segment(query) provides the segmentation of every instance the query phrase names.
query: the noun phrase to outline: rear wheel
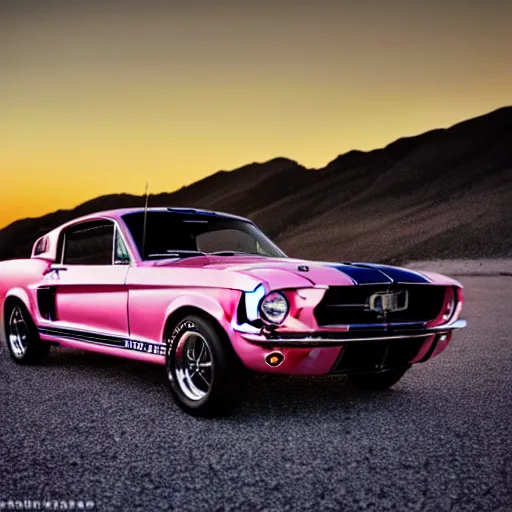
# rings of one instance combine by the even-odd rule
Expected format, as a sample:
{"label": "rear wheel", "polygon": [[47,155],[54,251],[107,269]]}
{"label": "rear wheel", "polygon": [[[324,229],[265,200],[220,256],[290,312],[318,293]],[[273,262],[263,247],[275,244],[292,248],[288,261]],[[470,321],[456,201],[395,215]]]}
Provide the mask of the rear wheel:
{"label": "rear wheel", "polygon": [[167,341],[167,373],[173,397],[178,405],[186,412],[195,416],[210,417],[226,415],[236,407],[245,394],[247,379],[246,371],[237,357],[225,335],[218,330],[214,324],[194,314],[182,320],[174,330]]}
{"label": "rear wheel", "polygon": [[40,364],[45,360],[49,353],[50,349],[50,344],[41,340],[36,327],[26,307],[21,301],[14,300],[6,307],[5,314],[5,331],[8,349],[12,359],[19,364]]}
{"label": "rear wheel", "polygon": [[400,369],[388,370],[377,373],[357,374],[349,375],[348,377],[350,382],[357,388],[370,391],[377,391],[389,389],[401,379],[408,369]]}

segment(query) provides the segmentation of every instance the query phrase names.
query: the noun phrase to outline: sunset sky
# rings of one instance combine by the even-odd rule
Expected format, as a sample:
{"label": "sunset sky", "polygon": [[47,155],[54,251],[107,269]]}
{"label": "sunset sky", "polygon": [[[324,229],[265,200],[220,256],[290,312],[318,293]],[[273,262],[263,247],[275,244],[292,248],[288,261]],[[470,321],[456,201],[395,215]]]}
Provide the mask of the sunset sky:
{"label": "sunset sky", "polygon": [[512,103],[512,1],[498,0],[408,0],[220,1],[206,0],[158,1],[0,0],[0,228],[15,220],[73,206],[98,195],[121,192],[142,194],[148,179],[153,192],[171,191],[221,169],[229,170],[250,162],[286,156],[310,167],[320,167],[349,149],[376,149],[400,137],[450,125]]}

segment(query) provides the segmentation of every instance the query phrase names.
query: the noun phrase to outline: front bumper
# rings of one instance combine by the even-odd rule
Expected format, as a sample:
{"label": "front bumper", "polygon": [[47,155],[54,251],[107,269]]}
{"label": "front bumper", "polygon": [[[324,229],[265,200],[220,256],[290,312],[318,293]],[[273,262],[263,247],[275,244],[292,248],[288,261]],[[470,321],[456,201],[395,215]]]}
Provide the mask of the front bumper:
{"label": "front bumper", "polygon": [[315,333],[307,332],[303,333],[295,332],[286,333],[282,332],[278,334],[270,332],[260,333],[238,331],[242,338],[251,343],[262,346],[270,346],[274,348],[285,347],[307,348],[312,347],[330,347],[341,346],[347,343],[371,341],[386,341],[416,338],[427,338],[437,334],[441,335],[467,326],[467,322],[461,319],[437,326],[429,327],[420,327],[416,325],[391,325],[378,329],[370,329],[360,328],[344,331],[319,331]]}

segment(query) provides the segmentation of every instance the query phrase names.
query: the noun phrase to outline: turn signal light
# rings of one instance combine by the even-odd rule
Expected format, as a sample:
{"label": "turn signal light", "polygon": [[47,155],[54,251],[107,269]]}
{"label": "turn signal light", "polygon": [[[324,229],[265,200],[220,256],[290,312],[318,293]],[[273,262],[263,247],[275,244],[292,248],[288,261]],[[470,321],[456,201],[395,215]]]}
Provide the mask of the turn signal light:
{"label": "turn signal light", "polygon": [[272,367],[276,367],[280,365],[283,361],[284,359],[284,355],[280,352],[274,352],[268,353],[265,359],[266,364]]}

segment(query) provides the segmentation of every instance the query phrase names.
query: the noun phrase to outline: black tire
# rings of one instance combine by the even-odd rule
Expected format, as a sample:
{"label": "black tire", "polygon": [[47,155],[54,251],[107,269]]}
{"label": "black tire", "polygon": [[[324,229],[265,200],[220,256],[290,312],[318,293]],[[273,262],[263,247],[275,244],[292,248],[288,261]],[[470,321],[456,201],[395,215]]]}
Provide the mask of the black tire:
{"label": "black tire", "polygon": [[217,417],[229,414],[244,398],[247,385],[247,372],[234,351],[226,335],[214,323],[196,315],[190,315],[180,321],[167,340],[166,361],[166,368],[172,396],[179,407],[193,416],[206,417]]}
{"label": "black tire", "polygon": [[11,299],[8,303],[5,309],[5,333],[6,341],[10,356],[17,364],[26,365],[37,365],[43,363],[50,352],[51,344],[41,340],[36,326],[29,312],[23,302],[19,300]]}
{"label": "black tire", "polygon": [[408,369],[402,369],[397,369],[389,370],[377,373],[357,374],[353,374],[348,376],[350,382],[359,389],[370,391],[381,391],[389,389],[401,379]]}

